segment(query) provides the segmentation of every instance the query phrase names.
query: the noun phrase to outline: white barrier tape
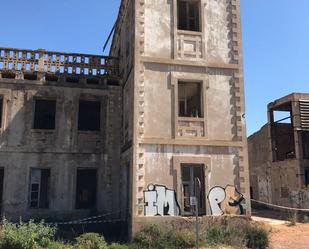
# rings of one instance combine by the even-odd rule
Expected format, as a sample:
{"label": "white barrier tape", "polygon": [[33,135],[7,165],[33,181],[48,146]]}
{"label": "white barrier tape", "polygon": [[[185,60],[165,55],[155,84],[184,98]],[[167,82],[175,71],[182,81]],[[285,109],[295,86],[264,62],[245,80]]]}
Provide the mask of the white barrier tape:
{"label": "white barrier tape", "polygon": [[75,225],[88,224],[92,224],[107,223],[111,223],[123,221],[123,222],[127,220],[125,219],[113,219],[109,220],[105,220],[97,221],[99,220],[93,221],[82,221],[78,222],[78,221],[60,222],[50,223],[46,223],[44,224],[51,225]]}
{"label": "white barrier tape", "polygon": [[253,202],[257,202],[255,203],[261,204],[272,207],[274,207],[287,210],[292,210],[296,211],[309,212],[309,209],[304,209],[294,208],[281,206],[277,205],[264,202],[255,200],[253,199],[250,200]]}

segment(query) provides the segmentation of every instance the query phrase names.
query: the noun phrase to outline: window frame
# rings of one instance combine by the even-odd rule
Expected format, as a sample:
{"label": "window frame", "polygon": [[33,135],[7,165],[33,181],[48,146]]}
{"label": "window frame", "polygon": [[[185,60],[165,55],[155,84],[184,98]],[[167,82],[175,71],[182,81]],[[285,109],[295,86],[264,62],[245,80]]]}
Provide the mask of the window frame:
{"label": "window frame", "polygon": [[[177,84],[177,88],[178,94],[177,92],[178,100],[177,98],[178,106],[178,110],[176,114],[178,115],[178,118],[186,118],[199,119],[203,119],[204,117],[204,94],[203,85],[203,81],[198,80],[194,80],[188,81],[190,80],[184,80],[178,79]],[[180,104],[179,89],[179,85],[181,84],[197,84],[200,91],[199,95],[199,109],[198,107],[199,116],[181,116],[180,113],[180,107],[179,109]],[[187,103],[185,103],[185,106],[187,106]]]}
{"label": "window frame", "polygon": [[[175,14],[175,18],[176,30],[180,31],[189,32],[195,32],[199,33],[202,32],[203,28],[202,21],[202,5],[201,0],[175,0],[176,5]],[[197,19],[198,21],[198,26],[197,30],[193,30],[189,29],[190,27],[190,23],[188,19],[190,19],[190,15],[188,14],[189,10],[188,5],[191,3],[189,2],[193,3],[196,2],[198,6],[198,15],[199,15]],[[187,6],[186,9],[187,12],[186,17],[186,23],[187,29],[180,29],[179,26],[179,2],[185,2]]]}
{"label": "window frame", "polygon": [[[187,73],[171,72],[171,84],[173,87],[173,94],[172,109],[171,113],[172,117],[171,122],[172,120],[173,134],[173,138],[178,139],[182,139],[187,137],[178,135],[179,121],[184,121],[203,122],[204,126],[204,136],[200,136],[199,139],[207,139],[208,135],[208,130],[207,132],[208,127],[207,94],[207,90],[209,87],[209,79],[208,75],[202,74],[191,73]],[[202,110],[201,110],[203,118],[189,117],[179,117],[178,112],[179,114],[178,91],[178,81],[187,82],[201,82],[201,94]],[[195,139],[191,137],[190,139]]]}
{"label": "window frame", "polygon": [[[181,169],[181,177],[182,193],[182,197],[181,195],[183,205],[182,208],[182,212],[184,216],[191,216],[195,215],[194,211],[185,211],[185,198],[189,198],[185,197],[184,184],[188,185],[190,190],[190,195],[189,197],[196,197],[195,188],[195,182],[194,171],[195,169],[199,169],[201,171],[202,175],[200,176],[201,186],[200,192],[200,196],[198,201],[199,207],[198,206],[199,215],[205,215],[206,213],[206,207],[205,202],[206,204],[205,187],[205,169],[204,164],[180,163]],[[189,168],[190,176],[190,177],[189,181],[185,181],[184,178],[183,171],[185,167]]]}
{"label": "window frame", "polygon": [[[50,199],[51,181],[51,169],[49,168],[30,168],[29,173],[28,195],[28,208],[32,210],[45,209],[50,209]],[[41,207],[40,204],[41,192],[42,172],[43,170],[47,170],[49,173],[49,175],[47,185],[47,194],[46,192],[47,198],[47,207]],[[31,179],[32,177],[32,172],[35,170],[39,170],[41,175],[40,182],[41,183],[38,183],[39,186],[37,191],[32,191],[32,185],[34,184]],[[38,192],[37,205],[36,207],[31,206],[32,199],[31,196],[33,192]]]}

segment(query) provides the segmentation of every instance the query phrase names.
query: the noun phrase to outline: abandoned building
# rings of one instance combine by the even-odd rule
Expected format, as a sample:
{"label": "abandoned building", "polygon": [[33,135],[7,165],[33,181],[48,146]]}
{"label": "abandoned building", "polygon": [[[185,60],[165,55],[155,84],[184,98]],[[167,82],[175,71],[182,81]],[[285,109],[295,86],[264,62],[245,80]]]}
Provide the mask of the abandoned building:
{"label": "abandoned building", "polygon": [[299,93],[294,93],[277,100],[268,105],[268,123],[257,132],[248,138],[249,161],[251,189],[252,198],[259,201],[290,207],[303,208],[309,208],[309,111],[309,94]]}
{"label": "abandoned building", "polygon": [[[114,213],[114,218],[123,217],[129,221],[129,230],[134,231],[144,222],[177,219],[193,215],[193,196],[197,197],[199,215],[250,215],[249,176],[245,122],[243,68],[239,0],[218,1],[214,0],[122,0],[108,58],[103,56],[1,48],[0,63],[1,142],[0,153],[0,182],[2,198],[1,211],[8,217],[51,217],[64,220],[79,217],[86,217],[93,213]],[[200,181],[199,193],[196,192],[196,178]]]}

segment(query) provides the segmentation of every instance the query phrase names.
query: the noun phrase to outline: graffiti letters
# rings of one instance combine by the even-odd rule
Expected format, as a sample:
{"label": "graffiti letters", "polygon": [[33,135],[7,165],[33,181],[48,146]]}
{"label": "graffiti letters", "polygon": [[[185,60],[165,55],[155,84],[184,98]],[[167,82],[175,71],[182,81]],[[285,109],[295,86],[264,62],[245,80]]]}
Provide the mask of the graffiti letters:
{"label": "graffiti letters", "polygon": [[208,197],[212,214],[213,215],[217,215],[217,216],[226,214],[227,215],[240,215],[244,214],[244,212],[242,204],[241,204],[244,199],[243,195],[237,191],[237,190],[234,186],[228,185],[225,189],[221,187],[215,187],[210,190]]}
{"label": "graffiti letters", "polygon": [[177,202],[176,195],[175,191],[169,189],[164,186],[158,185],[154,185],[150,184],[147,189],[144,193],[145,207],[145,215],[148,216],[165,216],[163,215],[177,216],[180,214],[180,210],[179,206]]}

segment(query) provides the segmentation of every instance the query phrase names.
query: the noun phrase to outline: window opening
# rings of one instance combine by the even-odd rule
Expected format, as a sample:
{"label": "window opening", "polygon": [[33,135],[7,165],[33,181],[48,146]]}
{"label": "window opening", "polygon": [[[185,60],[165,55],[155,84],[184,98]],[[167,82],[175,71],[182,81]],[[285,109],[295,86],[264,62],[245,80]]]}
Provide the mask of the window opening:
{"label": "window opening", "polygon": [[76,208],[79,209],[92,209],[96,207],[96,202],[97,180],[97,170],[95,169],[78,169],[77,172],[76,196]]}
{"label": "window opening", "polygon": [[302,131],[301,134],[302,138],[303,154],[303,158],[308,159],[309,159],[309,131]]}
{"label": "window opening", "polygon": [[30,183],[30,208],[48,208],[49,206],[49,195],[50,175],[50,169],[33,169],[31,170]]}
{"label": "window opening", "polygon": [[179,116],[182,117],[202,117],[202,113],[201,102],[202,100],[201,93],[202,95],[201,86],[203,84],[199,83],[179,82],[178,87],[178,92],[179,112]]}
{"label": "window opening", "polygon": [[54,130],[55,128],[56,107],[56,101],[54,100],[48,100],[36,99],[35,102],[35,107],[34,122],[33,129],[39,129]]}
{"label": "window opening", "polygon": [[295,158],[295,145],[293,125],[292,109],[290,102],[278,107],[271,110],[271,131],[273,151],[273,161],[280,161],[292,158]]}
{"label": "window opening", "polygon": [[203,165],[182,164],[182,177],[183,199],[183,210],[185,215],[193,215],[194,213],[194,209],[190,204],[190,197],[194,197],[196,196],[195,189],[195,178],[199,179],[201,183],[201,187],[200,194],[198,198],[199,211],[199,215],[201,215],[205,214],[205,184],[204,169]]}
{"label": "window opening", "polygon": [[200,31],[200,1],[196,0],[178,0],[178,5],[177,3],[178,9],[178,29],[180,30],[195,31]]}
{"label": "window opening", "polygon": [[79,103],[79,107],[78,126],[78,130],[83,131],[100,131],[101,121],[100,123],[101,111],[101,103],[97,101],[87,101],[81,100]]}

